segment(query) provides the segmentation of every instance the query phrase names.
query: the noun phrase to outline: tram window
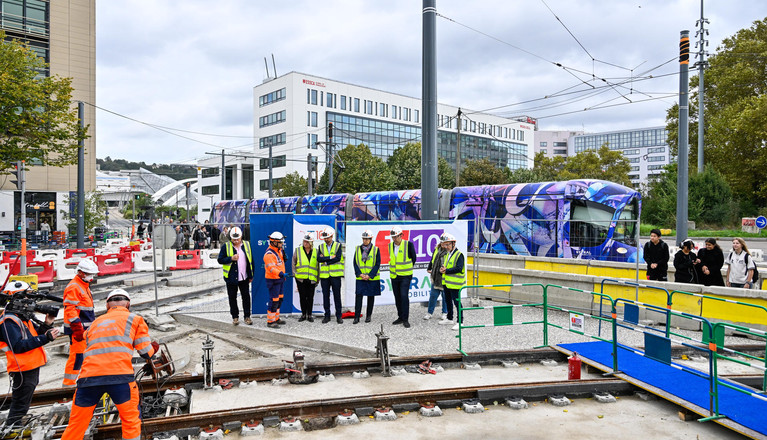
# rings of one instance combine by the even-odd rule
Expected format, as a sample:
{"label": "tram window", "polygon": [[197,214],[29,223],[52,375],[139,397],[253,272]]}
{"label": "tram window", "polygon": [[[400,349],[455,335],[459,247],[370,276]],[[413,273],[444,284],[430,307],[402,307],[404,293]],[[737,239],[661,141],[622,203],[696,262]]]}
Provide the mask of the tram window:
{"label": "tram window", "polygon": [[615,210],[604,205],[592,201],[576,200],[571,201],[570,238],[570,245],[574,247],[594,247],[602,245],[607,238],[609,229]]}
{"label": "tram window", "polygon": [[631,246],[636,246],[636,237],[637,217],[638,201],[635,199],[625,206],[621,213],[613,234],[613,239]]}

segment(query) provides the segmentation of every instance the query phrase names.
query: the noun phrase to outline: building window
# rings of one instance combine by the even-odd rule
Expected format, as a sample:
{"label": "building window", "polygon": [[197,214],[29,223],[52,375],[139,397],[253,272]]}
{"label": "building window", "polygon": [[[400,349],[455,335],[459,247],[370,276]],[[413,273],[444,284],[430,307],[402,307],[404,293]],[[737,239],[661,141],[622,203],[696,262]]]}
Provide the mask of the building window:
{"label": "building window", "polygon": [[201,194],[204,195],[218,195],[219,193],[219,185],[212,185],[208,186],[203,186],[201,190]]}
{"label": "building window", "polygon": [[639,149],[631,149],[627,150],[623,150],[623,154],[626,155],[637,155],[641,152],[640,151]]}
{"label": "building window", "polygon": [[639,171],[639,166],[631,166],[630,169],[630,171]]}
{"label": "building window", "polygon": [[274,135],[260,138],[259,141],[259,149],[268,148],[271,144],[271,146],[284,145],[286,142],[286,133],[282,133]]}
{"label": "building window", "polygon": [[317,105],[318,99],[317,90],[311,89],[307,89],[307,104]]}
{"label": "building window", "polygon": [[540,147],[547,147],[547,142],[540,142]]}
{"label": "building window", "polygon": [[260,117],[259,120],[259,127],[263,127],[283,122],[286,120],[286,111],[285,110]]}
{"label": "building window", "polygon": [[636,158],[630,158],[628,159],[629,163],[638,163],[640,162],[640,158],[638,157],[634,157]]}
{"label": "building window", "polygon": [[[279,156],[273,156],[272,161],[272,168],[278,168],[286,166],[286,155],[281,155]],[[259,169],[264,170],[269,168],[269,158],[259,158]]]}
{"label": "building window", "polygon": [[565,149],[554,149],[553,152],[554,154],[563,155],[567,155],[567,150]]}
{"label": "building window", "polygon": [[658,162],[665,161],[665,157],[663,156],[651,156],[647,158],[647,162]]}
{"label": "building window", "polygon": [[547,149],[541,149],[540,152],[544,155],[548,154],[547,153]]}
{"label": "building window", "polygon": [[342,110],[346,110],[347,106],[346,97],[347,96],[341,95],[340,102],[340,109]]}
{"label": "building window", "polygon": [[318,135],[316,134],[307,134],[307,136],[308,148],[312,149],[316,149],[318,148],[317,144],[318,140]]}
{"label": "building window", "polygon": [[[267,179],[261,179],[259,183],[260,191],[268,191],[269,185],[269,180]],[[272,180],[272,184],[273,188],[278,186],[284,178],[273,178]]]}
{"label": "building window", "polygon": [[[219,168],[217,167],[213,167],[209,168],[205,168],[201,170],[201,177],[204,178],[219,176]],[[217,194],[218,190],[216,190]]]}
{"label": "building window", "polygon": [[392,117],[393,119],[397,119],[397,114],[398,114],[397,110],[397,106],[396,105],[392,105]]}
{"label": "building window", "polygon": [[307,124],[308,126],[317,127],[317,112],[313,112],[309,111],[307,113]]}
{"label": "building window", "polygon": [[664,153],[665,151],[665,147],[658,147],[654,148],[649,148],[647,151],[648,154],[657,153]]}
{"label": "building window", "polygon": [[383,103],[380,103],[379,106],[379,116],[383,117],[387,117],[388,113],[388,105]]}
{"label": "building window", "polygon": [[415,123],[419,123],[419,110],[415,109],[414,112],[414,121]]}
{"label": "building window", "polygon": [[365,100],[364,103],[364,113],[367,114],[372,115],[373,113],[373,101],[367,100]]}
{"label": "building window", "polygon": [[282,88],[282,89],[263,95],[259,97],[259,107],[263,107],[263,106],[271,104],[278,101],[284,100],[286,97],[286,88]]}
{"label": "building window", "polygon": [[354,112],[360,113],[360,99],[358,98],[354,98]]}
{"label": "building window", "polygon": [[664,166],[665,165],[648,165],[647,168],[649,170],[662,170]]}
{"label": "building window", "polygon": [[331,93],[327,93],[327,107],[332,108],[336,108],[337,104],[336,94]]}

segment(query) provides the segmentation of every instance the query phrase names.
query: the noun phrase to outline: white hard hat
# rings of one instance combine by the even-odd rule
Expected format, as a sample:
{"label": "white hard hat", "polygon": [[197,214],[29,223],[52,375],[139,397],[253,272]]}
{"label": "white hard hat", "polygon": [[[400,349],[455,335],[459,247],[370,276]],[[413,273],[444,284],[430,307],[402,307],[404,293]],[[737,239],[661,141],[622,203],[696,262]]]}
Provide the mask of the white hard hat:
{"label": "white hard hat", "polygon": [[107,302],[109,302],[111,298],[119,296],[124,296],[129,302],[130,300],[130,296],[127,291],[118,288],[109,293],[109,294],[106,299]]}
{"label": "white hard hat", "polygon": [[445,233],[444,232],[440,238],[440,239],[442,243],[449,242],[456,242],[456,238],[451,234],[446,232]]}
{"label": "white hard hat", "polygon": [[394,237],[402,235],[403,231],[402,231],[401,227],[397,226],[393,226],[391,229],[390,234],[391,237]]}
{"label": "white hard hat", "polygon": [[9,281],[3,291],[4,294],[11,295],[17,293],[23,292],[29,289],[30,285],[23,281]]}
{"label": "white hard hat", "polygon": [[303,241],[313,242],[314,241],[313,236],[309,233],[305,233],[303,237]]}
{"label": "white hard hat", "polygon": [[321,233],[321,237],[322,239],[334,237],[335,231],[334,229],[330,227],[326,227]]}
{"label": "white hard hat", "polygon": [[242,237],[242,230],[238,227],[235,226],[230,229],[229,234],[230,238],[233,239],[241,239]]}
{"label": "white hard hat", "polygon": [[284,238],[283,234],[278,231],[275,231],[269,236],[270,240],[280,241],[284,240]]}
{"label": "white hard hat", "polygon": [[92,274],[96,275],[99,271],[98,266],[92,260],[88,259],[82,259],[77,265],[76,269],[87,274]]}
{"label": "white hard hat", "polygon": [[362,238],[365,239],[367,238],[372,239],[373,237],[373,233],[372,231],[368,229],[369,230],[364,230],[362,234]]}

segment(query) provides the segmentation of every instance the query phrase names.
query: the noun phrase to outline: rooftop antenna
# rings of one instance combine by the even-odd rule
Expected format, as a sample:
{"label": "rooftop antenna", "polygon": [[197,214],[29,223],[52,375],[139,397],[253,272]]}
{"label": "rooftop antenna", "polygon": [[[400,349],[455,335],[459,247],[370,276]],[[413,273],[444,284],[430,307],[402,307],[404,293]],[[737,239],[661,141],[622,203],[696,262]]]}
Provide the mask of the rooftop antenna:
{"label": "rooftop antenna", "polygon": [[271,54],[273,63],[274,77],[277,78],[277,76],[275,60],[273,53]]}
{"label": "rooftop antenna", "polygon": [[268,58],[264,57],[265,67],[266,69],[267,79],[271,78],[268,69],[268,64],[267,59]]}

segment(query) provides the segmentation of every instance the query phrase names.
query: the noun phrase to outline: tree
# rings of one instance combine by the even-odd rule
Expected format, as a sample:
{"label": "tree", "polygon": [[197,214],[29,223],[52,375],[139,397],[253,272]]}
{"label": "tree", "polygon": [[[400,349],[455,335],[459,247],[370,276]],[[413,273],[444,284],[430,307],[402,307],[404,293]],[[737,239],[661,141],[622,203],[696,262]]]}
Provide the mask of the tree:
{"label": "tree", "polygon": [[[104,226],[106,219],[107,204],[103,200],[100,192],[85,192],[84,215],[84,230],[86,236],[93,232],[96,227]],[[64,218],[68,222],[69,232],[70,236],[76,236],[77,230],[77,219],[70,217],[70,211],[62,209],[61,212]],[[65,197],[65,206],[70,206],[70,202],[69,197]],[[76,206],[77,202],[77,197],[75,193],[75,196],[71,202]]]}
{"label": "tree", "polygon": [[[388,158],[387,163],[388,167],[396,182],[396,189],[421,189],[421,176],[422,156],[421,143],[409,143],[402,147],[396,149],[392,155]],[[453,170],[444,158],[438,157],[438,186],[441,188],[453,188],[455,181],[455,176]]]}
{"label": "tree", "polygon": [[[334,181],[333,193],[351,193],[379,191],[395,189],[394,178],[383,160],[372,155],[370,150],[364,143],[356,146],[350,145],[337,152],[345,168],[342,169],[337,159],[333,164],[334,176]],[[326,167],[317,186],[318,194],[328,193],[329,173],[329,167]]]}
{"label": "tree", "polygon": [[606,144],[600,147],[598,151],[590,150],[586,150],[566,159],[564,168],[559,176],[560,180],[583,179],[599,179],[613,182],[630,187],[632,184],[628,176],[631,169],[629,161],[623,155],[620,151],[612,150],[611,151]]}
{"label": "tree", "polygon": [[475,160],[467,160],[465,167],[461,172],[460,179],[461,186],[493,185],[506,183],[509,176],[505,169],[500,168],[493,162],[486,158]]}
{"label": "tree", "polygon": [[[759,206],[767,206],[767,92],[767,22],[766,18],[756,22],[749,28],[740,30],[733,36],[725,39],[708,61],[710,65],[705,72],[705,106],[704,110],[705,132],[704,158],[706,163],[711,165],[724,176],[736,197],[752,208],[743,214],[755,214]],[[690,121],[690,162],[692,170],[697,162],[697,117],[698,91],[691,92]],[[673,106],[667,113],[667,128],[669,132],[669,144],[675,152],[677,148],[678,118],[678,106]],[[699,82],[696,75],[690,82],[692,87],[697,87]]]}
{"label": "tree", "polygon": [[307,194],[308,188],[308,183],[306,178],[302,177],[299,173],[294,171],[294,172],[287,174],[273,189],[276,197],[280,197],[303,196]]}
{"label": "tree", "polygon": [[534,162],[534,166],[533,170],[535,171],[537,177],[541,177],[539,181],[556,181],[561,179],[560,175],[564,169],[566,161],[566,158],[561,156],[556,156],[552,158],[545,157],[543,153],[540,152],[535,155]]}
{"label": "tree", "polygon": [[71,78],[45,77],[40,74],[47,66],[31,49],[16,41],[7,41],[4,32],[0,32],[0,107],[0,171],[7,171],[18,161],[35,162],[43,165],[58,166],[76,164],[78,152],[78,142],[85,139],[87,130],[80,129],[77,109],[72,107],[72,93]]}

